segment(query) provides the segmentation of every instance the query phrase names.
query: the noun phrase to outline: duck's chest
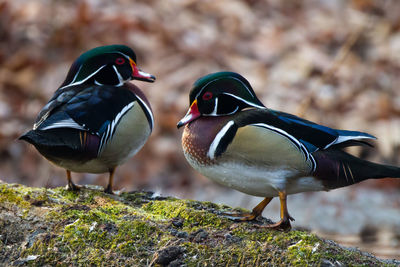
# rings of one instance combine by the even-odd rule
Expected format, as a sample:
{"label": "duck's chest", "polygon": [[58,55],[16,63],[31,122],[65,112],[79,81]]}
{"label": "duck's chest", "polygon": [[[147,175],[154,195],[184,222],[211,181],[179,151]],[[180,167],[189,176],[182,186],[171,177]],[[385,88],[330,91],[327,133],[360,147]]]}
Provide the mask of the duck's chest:
{"label": "duck's chest", "polygon": [[222,128],[229,120],[231,116],[220,116],[218,117],[202,117],[186,125],[183,133],[182,140],[182,145],[185,156],[191,161],[196,164],[201,165],[209,165],[214,162],[207,156],[211,144],[215,138],[218,133]]}

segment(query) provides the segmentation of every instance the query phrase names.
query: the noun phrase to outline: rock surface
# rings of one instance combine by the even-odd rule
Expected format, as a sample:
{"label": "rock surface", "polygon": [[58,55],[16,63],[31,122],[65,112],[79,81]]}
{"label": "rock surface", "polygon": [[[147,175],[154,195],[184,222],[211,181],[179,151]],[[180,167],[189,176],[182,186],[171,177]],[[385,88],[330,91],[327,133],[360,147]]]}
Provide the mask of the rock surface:
{"label": "rock surface", "polygon": [[78,192],[70,192],[60,188],[51,189],[26,187],[21,185],[0,183],[0,265],[12,266],[19,265],[71,265],[100,265],[115,266],[119,265],[160,266],[233,266],[310,265],[333,266],[362,265],[376,266],[384,264],[398,266],[400,261],[383,261],[369,254],[353,249],[345,248],[329,240],[324,240],[313,234],[295,230],[284,232],[261,229],[257,226],[269,222],[263,218],[253,223],[234,223],[221,216],[221,212],[233,211],[230,207],[218,205],[212,203],[178,199],[158,196],[150,192],[134,192],[109,195],[102,192],[97,188],[85,188]]}

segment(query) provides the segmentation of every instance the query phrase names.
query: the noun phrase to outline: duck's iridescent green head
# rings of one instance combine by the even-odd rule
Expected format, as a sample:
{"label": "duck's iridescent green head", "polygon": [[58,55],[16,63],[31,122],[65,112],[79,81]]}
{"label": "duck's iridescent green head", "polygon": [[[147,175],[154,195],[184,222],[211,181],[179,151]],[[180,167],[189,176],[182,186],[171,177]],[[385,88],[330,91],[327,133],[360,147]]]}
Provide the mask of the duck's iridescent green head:
{"label": "duck's iridescent green head", "polygon": [[62,87],[83,84],[91,84],[110,85],[121,86],[123,83],[133,79],[150,82],[154,82],[156,78],[152,75],[144,72],[137,67],[136,56],[133,50],[126,46],[122,45],[111,45],[107,46],[102,46],[94,48],[82,54],[72,65],[65,80],[61,86]]}
{"label": "duck's iridescent green head", "polygon": [[266,108],[258,99],[248,81],[242,76],[233,72],[218,72],[216,73],[209,74],[197,80],[194,84],[189,96],[190,108],[186,115],[178,124],[178,128],[196,119],[201,116],[221,116],[230,115],[247,108]]}

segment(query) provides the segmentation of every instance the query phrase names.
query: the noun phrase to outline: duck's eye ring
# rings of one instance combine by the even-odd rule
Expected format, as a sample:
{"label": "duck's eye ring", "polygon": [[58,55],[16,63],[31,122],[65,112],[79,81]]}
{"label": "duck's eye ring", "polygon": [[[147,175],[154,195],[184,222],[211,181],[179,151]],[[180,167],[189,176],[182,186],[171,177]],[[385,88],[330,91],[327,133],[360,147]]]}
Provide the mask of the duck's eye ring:
{"label": "duck's eye ring", "polygon": [[125,59],[121,57],[120,57],[116,59],[115,62],[117,65],[121,65],[125,63]]}
{"label": "duck's eye ring", "polygon": [[202,99],[206,101],[210,100],[213,96],[214,95],[210,92],[205,92],[202,97]]}

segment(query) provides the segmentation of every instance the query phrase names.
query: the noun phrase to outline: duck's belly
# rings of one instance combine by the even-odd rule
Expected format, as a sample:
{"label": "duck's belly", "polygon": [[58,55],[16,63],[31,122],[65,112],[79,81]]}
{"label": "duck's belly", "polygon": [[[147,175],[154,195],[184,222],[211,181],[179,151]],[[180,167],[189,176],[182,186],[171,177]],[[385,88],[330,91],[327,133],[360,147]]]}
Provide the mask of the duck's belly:
{"label": "duck's belly", "polygon": [[298,171],[283,167],[277,168],[276,169],[256,166],[251,166],[238,163],[229,163],[225,162],[212,165],[199,165],[197,161],[192,159],[191,156],[185,153],[187,159],[191,166],[203,175],[220,184],[247,194],[262,197],[277,197],[279,191],[284,191],[288,194],[292,194],[309,191],[319,191],[324,190],[322,183],[317,179],[310,176],[300,177],[296,176]]}
{"label": "duck's belly", "polygon": [[109,165],[104,164],[104,162],[98,159],[93,159],[83,163],[70,160],[65,160],[54,162],[57,165],[73,172],[95,173],[102,173],[109,172],[112,168],[112,166],[107,166]]}

